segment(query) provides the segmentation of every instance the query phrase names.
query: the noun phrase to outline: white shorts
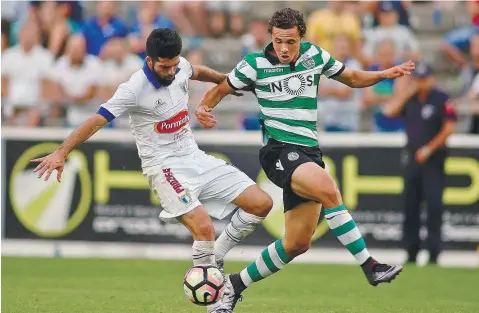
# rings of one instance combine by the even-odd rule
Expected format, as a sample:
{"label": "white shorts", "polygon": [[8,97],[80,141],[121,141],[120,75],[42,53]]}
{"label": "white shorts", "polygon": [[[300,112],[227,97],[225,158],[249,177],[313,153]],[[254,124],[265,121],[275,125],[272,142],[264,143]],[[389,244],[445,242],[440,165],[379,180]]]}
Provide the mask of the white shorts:
{"label": "white shorts", "polygon": [[164,220],[174,219],[192,210],[200,205],[204,205],[209,215],[217,219],[222,219],[231,213],[236,207],[232,202],[237,197],[248,187],[255,184],[249,177],[234,166],[221,159],[209,155],[199,150],[190,155],[179,157],[171,157],[160,165],[142,169],[152,189],[158,197],[161,203],[162,210],[159,217]]}

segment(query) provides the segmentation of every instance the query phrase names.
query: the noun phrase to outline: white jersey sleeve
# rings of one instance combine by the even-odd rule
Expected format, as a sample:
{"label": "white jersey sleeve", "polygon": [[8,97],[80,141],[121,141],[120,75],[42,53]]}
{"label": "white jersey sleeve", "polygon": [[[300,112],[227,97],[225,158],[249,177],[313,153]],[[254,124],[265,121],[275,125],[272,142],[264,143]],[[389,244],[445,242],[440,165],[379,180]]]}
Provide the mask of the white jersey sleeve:
{"label": "white jersey sleeve", "polygon": [[117,117],[118,117],[126,111],[133,108],[137,105],[137,97],[135,93],[128,85],[128,83],[122,83],[118,88],[112,98],[105,103],[101,105],[97,113],[104,117],[110,122]]}
{"label": "white jersey sleeve", "polygon": [[179,63],[180,68],[182,68],[186,69],[188,76],[190,79],[192,78],[194,74],[194,70],[193,66],[189,61],[182,57],[180,57],[180,65]]}

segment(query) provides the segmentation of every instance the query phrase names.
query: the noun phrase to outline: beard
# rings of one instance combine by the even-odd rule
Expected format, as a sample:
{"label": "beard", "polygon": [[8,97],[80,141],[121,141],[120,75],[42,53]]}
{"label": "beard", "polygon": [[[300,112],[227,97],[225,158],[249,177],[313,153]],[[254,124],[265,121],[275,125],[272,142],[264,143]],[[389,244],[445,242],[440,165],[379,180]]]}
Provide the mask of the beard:
{"label": "beard", "polygon": [[175,80],[175,76],[168,77],[164,77],[160,76],[159,75],[155,73],[155,75],[159,83],[163,86],[167,86],[171,85],[174,80]]}

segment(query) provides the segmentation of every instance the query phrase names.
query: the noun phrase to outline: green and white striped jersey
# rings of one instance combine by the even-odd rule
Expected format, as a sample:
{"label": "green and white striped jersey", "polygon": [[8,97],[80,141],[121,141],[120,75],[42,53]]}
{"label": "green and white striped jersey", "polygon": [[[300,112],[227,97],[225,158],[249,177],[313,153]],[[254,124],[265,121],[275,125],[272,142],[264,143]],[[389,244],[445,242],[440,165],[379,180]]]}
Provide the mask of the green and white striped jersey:
{"label": "green and white striped jersey", "polygon": [[265,139],[270,138],[283,142],[313,147],[318,146],[317,129],[317,100],[320,75],[324,75],[330,78],[340,74],[344,69],[344,65],[332,57],[328,52],[309,42],[302,42],[300,46],[300,53],[297,61],[293,64],[281,64],[276,57],[270,54],[273,48],[272,42],[266,46],[263,52],[247,54],[244,58],[228,76],[228,83],[235,89],[241,89],[247,86],[253,86],[260,106],[263,129]]}

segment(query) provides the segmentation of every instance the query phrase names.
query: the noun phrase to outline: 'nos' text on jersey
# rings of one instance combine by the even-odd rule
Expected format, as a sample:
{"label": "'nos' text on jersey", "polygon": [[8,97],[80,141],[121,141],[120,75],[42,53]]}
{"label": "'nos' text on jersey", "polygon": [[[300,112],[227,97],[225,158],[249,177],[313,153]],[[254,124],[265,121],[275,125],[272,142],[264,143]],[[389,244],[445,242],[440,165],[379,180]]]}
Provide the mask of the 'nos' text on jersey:
{"label": "'nos' text on jersey", "polygon": [[183,110],[171,118],[167,120],[155,123],[154,128],[156,132],[161,133],[171,133],[175,132],[179,130],[185,125],[189,122],[189,116],[187,111]]}

